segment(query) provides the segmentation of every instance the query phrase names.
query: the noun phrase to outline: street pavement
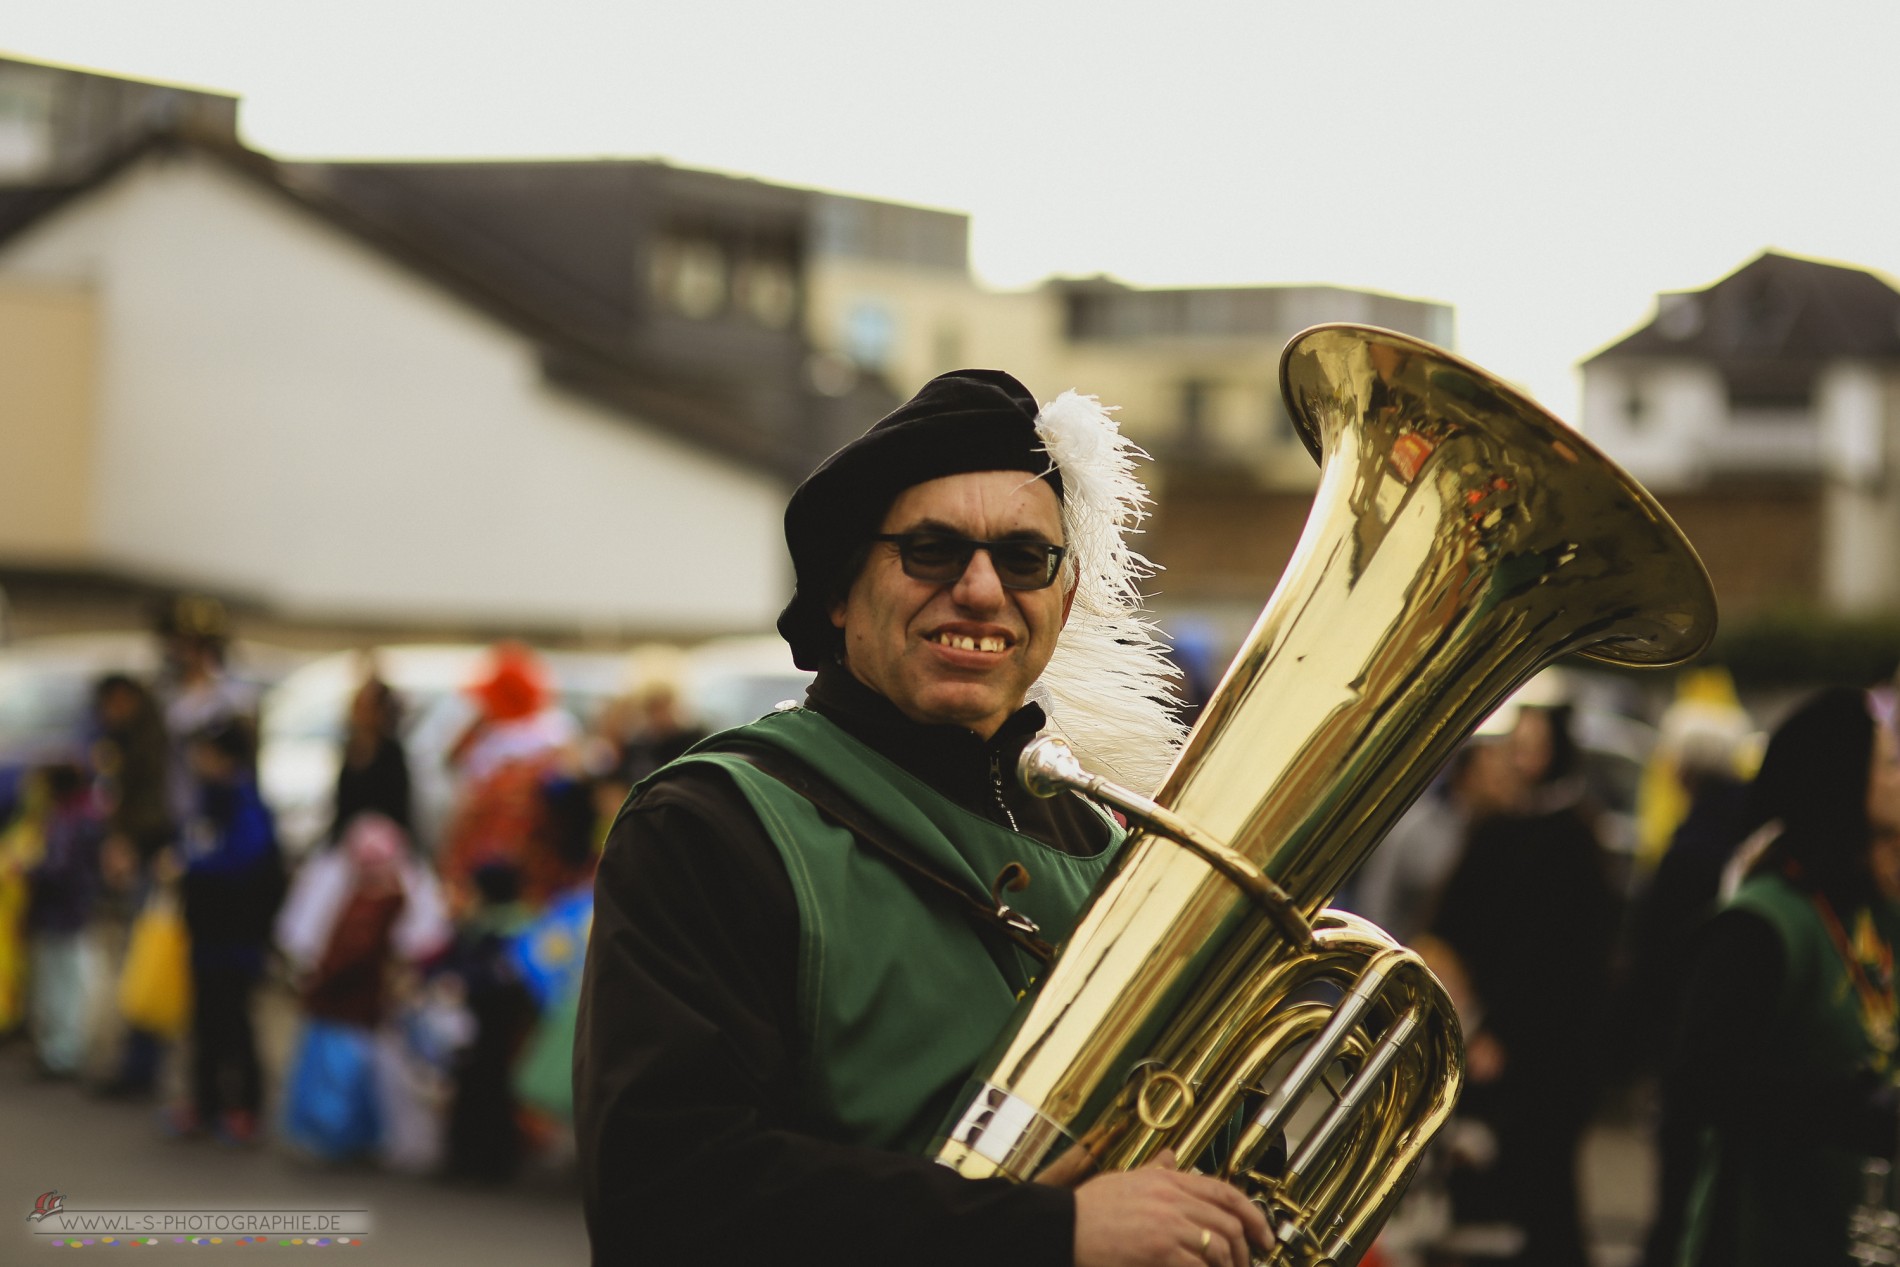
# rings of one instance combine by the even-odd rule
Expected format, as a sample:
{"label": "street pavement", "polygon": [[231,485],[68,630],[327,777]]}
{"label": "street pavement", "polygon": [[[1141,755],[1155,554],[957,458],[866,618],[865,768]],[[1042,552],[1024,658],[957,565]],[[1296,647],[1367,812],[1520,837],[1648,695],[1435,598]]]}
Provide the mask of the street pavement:
{"label": "street pavement", "polygon": [[1593,1267],[1631,1267],[1640,1260],[1643,1239],[1648,1230],[1653,1201],[1656,1167],[1654,1150],[1646,1130],[1639,1124],[1644,1109],[1639,1105],[1633,1108],[1627,1106],[1600,1121],[1587,1135],[1579,1165],[1581,1196]]}
{"label": "street pavement", "polygon": [[[372,1230],[361,1247],[329,1246],[324,1253],[342,1255],[341,1262],[401,1264],[405,1267],[485,1267],[489,1264],[579,1265],[587,1262],[587,1242],[572,1170],[538,1169],[508,1187],[473,1187],[361,1168],[324,1169],[303,1162],[271,1144],[236,1150],[208,1140],[175,1141],[164,1136],[156,1107],[98,1100],[73,1083],[41,1082],[32,1071],[20,1042],[0,1051],[0,1264],[41,1262],[51,1248],[26,1220],[39,1194],[56,1189],[71,1209],[311,1209],[368,1210]],[[200,1261],[221,1262],[223,1254],[256,1251],[252,1246],[177,1246],[167,1236],[158,1247],[139,1247],[169,1259],[198,1254]]]}
{"label": "street pavement", "polygon": [[[274,1143],[238,1150],[209,1141],[175,1142],[162,1132],[156,1106],[99,1100],[72,1082],[45,1082],[33,1074],[23,1042],[0,1049],[0,1226],[0,1265],[41,1261],[48,1237],[35,1238],[26,1217],[40,1193],[58,1190],[71,1208],[368,1210],[373,1230],[360,1247],[328,1247],[349,1262],[402,1264],[406,1267],[484,1267],[488,1264],[578,1265],[587,1262],[587,1243],[571,1164],[543,1163],[506,1187],[466,1186],[367,1168],[326,1168],[306,1163]],[[1621,1119],[1597,1125],[1586,1140],[1580,1171],[1593,1267],[1631,1267],[1647,1221],[1654,1162],[1646,1140],[1627,1109]],[[179,1246],[166,1242],[154,1248],[162,1257],[231,1252],[250,1246]],[[286,1025],[266,1019],[266,1050],[287,1045]]]}

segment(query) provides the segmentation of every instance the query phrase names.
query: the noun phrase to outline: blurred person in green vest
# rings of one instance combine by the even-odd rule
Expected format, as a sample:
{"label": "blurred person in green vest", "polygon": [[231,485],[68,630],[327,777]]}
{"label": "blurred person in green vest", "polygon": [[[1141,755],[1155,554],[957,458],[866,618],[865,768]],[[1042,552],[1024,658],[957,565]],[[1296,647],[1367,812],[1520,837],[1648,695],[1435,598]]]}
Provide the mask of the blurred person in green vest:
{"label": "blurred person in green vest", "polygon": [[712,738],[635,787],[601,860],[576,1042],[576,1125],[594,1262],[1009,1264],[1087,1267],[1197,1261],[1240,1267],[1272,1240],[1262,1215],[1232,1186],[1164,1164],[1062,1187],[961,1178],[925,1155],[968,1078],[1105,870],[1124,836],[1119,823],[1078,797],[1033,798],[1014,779],[1017,754],[1040,731],[1063,734],[1088,765],[1138,789],[1156,787],[1181,741],[1168,668],[1136,589],[1145,564],[1123,540],[1146,506],[1129,447],[1097,400],[1068,392],[1044,408],[1009,374],[971,369],[943,375],[824,463],[794,492],[784,521],[797,587],[778,624],[800,667],[817,672],[805,702]]}
{"label": "blurred person in green vest", "polygon": [[1748,819],[1748,783],[1737,771],[1758,763],[1762,737],[1753,731],[1746,713],[1679,702],[1663,718],[1660,760],[1688,805],[1661,859],[1634,900],[1622,932],[1624,965],[1614,999],[1609,1031],[1612,1083],[1653,1079],[1655,1106],[1654,1134],[1658,1161],[1655,1207],[1643,1257],[1644,1267],[1671,1267],[1676,1261],[1688,1196],[1696,1172],[1700,1145],[1696,1125],[1682,1109],[1685,1097],[1669,1060],[1679,1025],[1683,996],[1701,929],[1720,903],[1723,877],[1737,848],[1752,829]]}
{"label": "blurred person in green vest", "polygon": [[1890,728],[1875,721],[1865,692],[1836,688],[1811,697],[1775,730],[1750,791],[1750,815],[1772,839],[1751,864],[1745,881],[1701,936],[1688,985],[1677,1083],[1702,1130],[1700,1167],[1690,1198],[1681,1262],[1687,1267],[1828,1267],[1872,1259],[1849,1254],[1849,1223],[1863,1195],[1865,1166],[1891,1162],[1900,1146],[1895,1054],[1900,1048],[1893,952],[1900,926],[1900,749]]}

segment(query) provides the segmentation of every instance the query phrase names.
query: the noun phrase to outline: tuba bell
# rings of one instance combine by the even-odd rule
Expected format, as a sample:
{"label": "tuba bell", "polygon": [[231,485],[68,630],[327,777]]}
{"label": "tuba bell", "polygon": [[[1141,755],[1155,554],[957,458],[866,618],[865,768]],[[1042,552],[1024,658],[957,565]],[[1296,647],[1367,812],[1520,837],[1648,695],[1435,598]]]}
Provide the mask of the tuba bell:
{"label": "tuba bell", "polygon": [[1668,666],[1695,656],[1713,636],[1716,603],[1706,571],[1679,529],[1636,481],[1565,424],[1479,368],[1413,337],[1365,326],[1321,325],[1296,336],[1281,355],[1280,386],[1301,439],[1323,467],[1313,509],[1283,578],[1152,799],[1088,774],[1057,739],[1041,739],[1023,754],[1023,782],[1045,796],[1070,787],[1121,808],[1136,830],[1043,980],[1019,1008],[937,1147],[938,1160],[967,1176],[1071,1183],[1097,1170],[1134,1168],[1160,1152],[1237,1184],[1265,1209],[1278,1239],[1273,1264],[1354,1264],[1377,1233],[1463,1085],[1463,1045],[1447,993],[1419,958],[1366,920],[1324,906],[1458,745],[1518,685],[1569,653],[1620,666]]}

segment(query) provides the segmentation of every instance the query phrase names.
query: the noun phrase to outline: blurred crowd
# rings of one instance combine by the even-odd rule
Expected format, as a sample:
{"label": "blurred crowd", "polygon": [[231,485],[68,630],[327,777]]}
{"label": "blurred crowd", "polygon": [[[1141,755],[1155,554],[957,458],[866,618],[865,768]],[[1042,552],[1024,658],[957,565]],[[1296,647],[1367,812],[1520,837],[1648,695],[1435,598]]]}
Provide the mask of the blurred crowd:
{"label": "blurred crowd", "polygon": [[[1579,1148],[1591,1123],[1609,1118],[1653,1132],[1658,1168],[1643,1265],[1845,1261],[1850,1218],[1884,1217],[1891,1191],[1856,1213],[1840,1197],[1864,1188],[1858,1175],[1807,1196],[1804,1220],[1786,1219],[1789,1170],[1815,1172],[1843,1157],[1881,1169],[1900,1149],[1894,1106],[1892,934],[1900,924],[1900,838],[1893,689],[1827,691],[1795,705],[1767,738],[1719,668],[1684,673],[1659,725],[1628,823],[1615,822],[1618,793],[1578,736],[1579,707],[1555,672],[1533,682],[1471,738],[1369,859],[1340,900],[1418,950],[1446,986],[1465,1030],[1467,1082],[1455,1115],[1379,1249],[1386,1263],[1512,1263],[1580,1267],[1591,1261],[1579,1190]],[[1747,930],[1752,958],[1736,954],[1733,910],[1779,902],[1795,914],[1771,935]],[[1865,1020],[1810,1016],[1809,1001],[1849,994],[1845,982],[1866,980]],[[1818,933],[1837,909],[1848,926],[1839,956]],[[1755,1158],[1773,1156],[1776,1185],[1762,1185]]]}
{"label": "blurred crowd", "polygon": [[[163,668],[149,679],[113,671],[94,682],[88,737],[35,761],[0,814],[0,1035],[26,1045],[40,1077],[84,1080],[96,1094],[157,1106],[157,1130],[242,1148],[273,1138],[310,1159],[503,1182],[537,1157],[559,1161],[570,1146],[572,1033],[600,842],[630,786],[700,738],[683,717],[676,684],[652,672],[604,705],[586,728],[566,709],[543,660],[523,644],[497,643],[463,684],[471,720],[446,754],[454,800],[433,839],[419,833],[402,698],[366,656],[347,709],[329,824],[314,845],[291,853],[257,779],[259,694],[227,671],[228,621],[219,603],[187,598],[169,606],[159,629]],[[287,1045],[259,1032],[288,999],[295,1019]]]}
{"label": "blurred crowd", "polygon": [[[571,1147],[573,1031],[599,845],[630,787],[698,740],[670,674],[651,665],[584,723],[564,706],[545,663],[525,645],[496,644],[460,686],[471,720],[445,753],[454,796],[440,828],[420,829],[402,698],[366,656],[346,709],[329,821],[309,847],[287,851],[257,779],[258,694],[227,671],[227,620],[217,603],[185,599],[167,609],[158,674],[107,673],[94,682],[89,740],[37,763],[0,816],[0,1032],[25,1045],[42,1077],[86,1080],[98,1094],[156,1106],[157,1130],[244,1147],[272,1137],[306,1157],[500,1182]],[[1592,706],[1559,671],[1535,680],[1468,740],[1338,898],[1418,950],[1446,985],[1465,1029],[1468,1083],[1456,1115],[1378,1251],[1387,1262],[1581,1264],[1587,1261],[1578,1185],[1579,1144],[1608,1106],[1653,1126],[1661,1166],[1645,1264],[1679,1263],[1683,1242],[1763,1235],[1720,1220],[1762,1180],[1733,1161],[1760,1147],[1798,1158],[1846,1139],[1874,1162],[1900,1151],[1900,1111],[1882,1052],[1900,1052],[1890,944],[1900,932],[1900,793],[1891,690],[1825,693],[1785,711],[1770,740],[1719,669],[1681,674],[1634,792],[1611,777],[1580,723]],[[1786,1010],[1807,989],[1790,974],[1833,964],[1835,930],[1847,1038],[1827,1039],[1829,1019]],[[295,1018],[282,1061],[266,1059],[258,1019],[288,999]],[[1787,1035],[1781,1057],[1761,1055],[1764,1024]],[[1753,903],[1781,942],[1730,913]],[[1817,950],[1806,960],[1790,950],[1811,923]]]}

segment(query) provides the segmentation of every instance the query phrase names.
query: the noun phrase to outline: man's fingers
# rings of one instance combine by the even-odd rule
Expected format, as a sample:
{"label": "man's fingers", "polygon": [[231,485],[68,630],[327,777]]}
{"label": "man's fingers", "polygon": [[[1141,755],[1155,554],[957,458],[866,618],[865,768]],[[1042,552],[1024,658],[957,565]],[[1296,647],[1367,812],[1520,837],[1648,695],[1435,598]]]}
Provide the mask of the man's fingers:
{"label": "man's fingers", "polygon": [[1184,1264],[1197,1264],[1201,1267],[1248,1267],[1250,1258],[1234,1259],[1231,1242],[1210,1229],[1194,1228],[1189,1230],[1177,1249],[1169,1254],[1168,1261]]}
{"label": "man's fingers", "polygon": [[1238,1194],[1241,1198],[1240,1208],[1237,1214],[1247,1240],[1263,1251],[1272,1249],[1277,1242],[1264,1209],[1243,1194]]}
{"label": "man's fingers", "polygon": [[1233,1219],[1226,1242],[1229,1250],[1229,1259],[1233,1267],[1249,1267],[1253,1258],[1252,1250],[1243,1224],[1237,1219]]}
{"label": "man's fingers", "polygon": [[[1198,1260],[1222,1267],[1248,1267],[1255,1249],[1270,1250],[1275,1243],[1264,1212],[1238,1188],[1223,1180],[1193,1171],[1182,1171],[1174,1150],[1164,1148],[1155,1154],[1141,1169],[1160,1169],[1195,1203],[1192,1215],[1197,1227],[1191,1247]],[[1208,1232],[1207,1245],[1200,1244],[1200,1230]]]}
{"label": "man's fingers", "polygon": [[1240,1220],[1223,1212],[1209,1217],[1204,1246],[1200,1248],[1203,1259],[1216,1267],[1248,1267],[1251,1256]]}
{"label": "man's fingers", "polygon": [[1192,1172],[1184,1172],[1181,1176],[1195,1196],[1221,1212],[1224,1219],[1231,1222],[1239,1236],[1263,1249],[1272,1247],[1273,1240],[1264,1212],[1238,1188],[1224,1181]]}
{"label": "man's fingers", "polygon": [[1256,1253],[1271,1249],[1274,1243],[1264,1213],[1234,1186],[1210,1176],[1178,1170],[1175,1155],[1165,1152],[1135,1171],[1098,1175],[1077,1188],[1076,1263],[1081,1267],[1101,1267],[1138,1263],[1148,1267],[1249,1267]]}
{"label": "man's fingers", "polygon": [[[1247,1267],[1252,1261],[1255,1246],[1264,1250],[1269,1244],[1256,1240],[1245,1218],[1222,1208],[1210,1223],[1214,1244],[1225,1249],[1223,1257],[1234,1267]],[[1251,1209],[1251,1202],[1242,1202]]]}
{"label": "man's fingers", "polygon": [[1193,1172],[1177,1172],[1182,1191],[1194,1201],[1190,1217],[1209,1234],[1206,1247],[1195,1245],[1203,1260],[1224,1267],[1247,1267],[1252,1262],[1254,1249],[1267,1250],[1274,1244],[1264,1213],[1239,1190],[1226,1182]]}

